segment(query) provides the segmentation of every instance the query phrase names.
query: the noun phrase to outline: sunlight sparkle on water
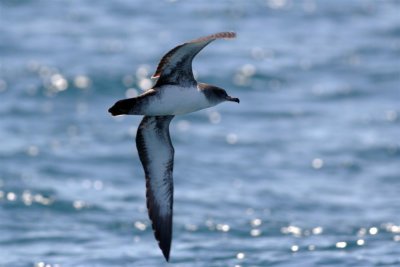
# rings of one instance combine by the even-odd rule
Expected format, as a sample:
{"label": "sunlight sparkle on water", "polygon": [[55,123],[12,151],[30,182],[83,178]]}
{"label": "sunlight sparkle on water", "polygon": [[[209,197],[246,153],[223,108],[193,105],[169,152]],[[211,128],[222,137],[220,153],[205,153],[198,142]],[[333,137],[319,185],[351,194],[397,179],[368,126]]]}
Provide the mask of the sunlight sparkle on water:
{"label": "sunlight sparkle on water", "polygon": [[152,86],[152,81],[150,79],[144,78],[140,80],[138,84],[141,90],[145,91],[151,88]]}
{"label": "sunlight sparkle on water", "polygon": [[258,218],[256,218],[251,221],[251,226],[254,227],[260,226],[262,224],[262,220]]}
{"label": "sunlight sparkle on water", "polygon": [[267,2],[269,7],[273,9],[279,9],[285,7],[287,3],[287,0],[268,0]]}
{"label": "sunlight sparkle on water", "polygon": [[317,227],[316,227],[312,229],[312,233],[315,235],[318,235],[322,233],[323,232],[323,228],[319,226]]}
{"label": "sunlight sparkle on water", "polygon": [[88,76],[82,75],[77,75],[74,79],[74,84],[77,88],[81,89],[85,89],[89,87],[91,83],[91,81]]}
{"label": "sunlight sparkle on water", "polygon": [[302,229],[296,226],[289,226],[287,227],[283,227],[281,228],[281,232],[284,234],[293,234],[295,236],[300,236],[302,233]]}
{"label": "sunlight sparkle on water", "polygon": [[80,200],[75,200],[73,203],[73,207],[77,210],[79,210],[85,207],[85,202]]}
{"label": "sunlight sparkle on water", "polygon": [[256,67],[254,65],[250,64],[246,64],[242,67],[241,72],[242,74],[248,77],[253,76],[256,72]]}
{"label": "sunlight sparkle on water", "polygon": [[132,75],[126,74],[128,75],[125,75],[122,79],[123,84],[127,87],[131,87],[133,85],[134,81],[134,79]]}
{"label": "sunlight sparkle on water", "polygon": [[221,116],[219,112],[215,111],[211,111],[209,114],[209,119],[212,124],[217,124],[221,122]]}
{"label": "sunlight sparkle on water", "polygon": [[378,232],[378,228],[376,227],[371,227],[369,230],[369,234],[372,235],[376,235]]}
{"label": "sunlight sparkle on water", "polygon": [[67,89],[68,87],[68,81],[60,74],[54,74],[53,76],[52,74],[50,81],[51,81],[52,89],[56,90],[57,91],[63,91]]}
{"label": "sunlight sparkle on water", "polygon": [[227,143],[232,145],[237,143],[238,139],[237,135],[234,133],[229,133],[226,137],[226,139]]}
{"label": "sunlight sparkle on water", "polygon": [[37,146],[33,145],[32,145],[28,147],[27,152],[28,155],[34,157],[38,155],[39,153],[39,148]]}
{"label": "sunlight sparkle on water", "polygon": [[93,184],[93,188],[96,190],[102,190],[103,188],[103,182],[99,180],[95,180]]}
{"label": "sunlight sparkle on water", "polygon": [[384,226],[386,230],[386,231],[394,233],[400,233],[400,226],[398,225],[396,225],[392,223],[388,223],[384,225]]}
{"label": "sunlight sparkle on water", "polygon": [[7,200],[11,202],[17,200],[17,195],[13,192],[8,192],[6,196]]}
{"label": "sunlight sparkle on water", "polygon": [[138,94],[137,90],[133,88],[128,88],[125,93],[126,98],[132,98],[137,96]]}
{"label": "sunlight sparkle on water", "polygon": [[33,266],[38,267],[60,267],[60,265],[58,264],[51,264],[43,262],[38,262]]}
{"label": "sunlight sparkle on water", "polygon": [[22,195],[22,199],[25,205],[30,206],[32,204],[33,198],[32,194],[29,191],[25,190]]}
{"label": "sunlight sparkle on water", "polygon": [[230,230],[230,226],[227,224],[217,224],[216,229],[223,232],[228,232]]}
{"label": "sunlight sparkle on water", "polygon": [[209,219],[208,218],[205,222],[205,224],[208,228],[210,230],[214,230],[215,228],[215,226],[213,220]]}
{"label": "sunlight sparkle on water", "polygon": [[196,231],[198,230],[198,226],[194,224],[186,224],[185,227],[186,230],[192,232]]}
{"label": "sunlight sparkle on water", "polygon": [[240,68],[234,77],[233,81],[236,85],[241,86],[246,86],[250,85],[251,80],[252,76],[256,73],[256,68],[254,65],[250,64],[245,64]]}
{"label": "sunlight sparkle on water", "polygon": [[347,243],[342,241],[343,242],[337,242],[336,245],[337,248],[345,248],[347,245]]}
{"label": "sunlight sparkle on water", "polygon": [[357,234],[358,236],[362,236],[366,235],[367,231],[367,229],[365,228],[360,228]]}
{"label": "sunlight sparkle on water", "polygon": [[86,179],[82,181],[82,186],[87,189],[103,190],[103,182],[99,180],[94,180],[94,181],[87,179]]}
{"label": "sunlight sparkle on water", "polygon": [[237,252],[236,258],[240,260],[244,259],[245,257],[245,253],[239,252],[238,254]]}
{"label": "sunlight sparkle on water", "polygon": [[42,196],[44,195],[39,194],[35,194],[33,197],[33,200],[38,203],[44,205],[48,205],[52,204],[54,200],[50,198],[46,197]]}
{"label": "sunlight sparkle on water", "polygon": [[261,230],[259,229],[253,229],[250,231],[250,235],[254,237],[260,236],[261,234]]}
{"label": "sunlight sparkle on water", "polygon": [[146,224],[140,221],[136,221],[134,224],[135,228],[141,231],[145,231],[147,227]]}
{"label": "sunlight sparkle on water", "polygon": [[324,163],[324,161],[323,160],[319,158],[314,158],[316,159],[313,159],[312,163],[312,167],[315,169],[319,169],[323,167]]}
{"label": "sunlight sparkle on water", "polygon": [[149,75],[149,66],[147,65],[141,65],[141,67],[140,65],[136,71],[136,76],[138,80],[143,79],[148,77]]}

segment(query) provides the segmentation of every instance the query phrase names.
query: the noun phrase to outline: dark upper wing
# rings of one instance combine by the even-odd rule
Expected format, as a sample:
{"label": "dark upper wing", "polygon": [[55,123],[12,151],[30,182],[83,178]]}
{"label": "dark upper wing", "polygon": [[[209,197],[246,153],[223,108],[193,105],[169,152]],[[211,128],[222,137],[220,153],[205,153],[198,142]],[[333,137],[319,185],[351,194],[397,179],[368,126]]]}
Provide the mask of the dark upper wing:
{"label": "dark upper wing", "polygon": [[155,236],[164,255],[168,262],[172,237],[173,194],[173,171],[174,149],[171,142],[169,131],[169,125],[174,116],[145,116],[139,126],[136,138],[136,144],[140,159],[144,169],[146,180],[146,193],[148,213],[151,221]]}
{"label": "dark upper wing", "polygon": [[195,56],[206,46],[211,42],[216,39],[225,38],[235,38],[237,33],[231,32],[222,32],[199,38],[195,40],[185,43],[174,48],[167,53],[163,57],[159,63],[156,71],[152,78],[159,78],[157,82],[156,86],[159,86],[163,84],[186,84],[184,85],[195,83],[192,71],[192,61]]}

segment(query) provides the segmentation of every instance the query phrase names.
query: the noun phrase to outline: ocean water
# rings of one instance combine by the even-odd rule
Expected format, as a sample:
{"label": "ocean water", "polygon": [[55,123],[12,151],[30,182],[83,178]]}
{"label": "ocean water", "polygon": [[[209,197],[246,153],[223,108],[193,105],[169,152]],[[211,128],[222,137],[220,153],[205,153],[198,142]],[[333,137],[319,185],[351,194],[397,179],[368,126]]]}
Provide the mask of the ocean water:
{"label": "ocean water", "polygon": [[[0,7],[0,266],[74,267],[79,266],[337,266],[400,266],[400,1],[297,1],[291,0],[251,1],[88,1],[2,0]],[[154,238],[145,208],[145,183],[134,140],[140,117],[130,116],[113,118],[106,111],[116,100],[140,93],[152,85],[150,77],[162,55],[179,43],[220,31],[237,31],[237,40],[217,40],[196,56],[194,67],[198,80],[220,86],[241,100],[241,104],[225,103],[211,109],[176,117],[170,126],[175,152],[174,180],[175,184],[174,229],[170,264],[166,264]]]}

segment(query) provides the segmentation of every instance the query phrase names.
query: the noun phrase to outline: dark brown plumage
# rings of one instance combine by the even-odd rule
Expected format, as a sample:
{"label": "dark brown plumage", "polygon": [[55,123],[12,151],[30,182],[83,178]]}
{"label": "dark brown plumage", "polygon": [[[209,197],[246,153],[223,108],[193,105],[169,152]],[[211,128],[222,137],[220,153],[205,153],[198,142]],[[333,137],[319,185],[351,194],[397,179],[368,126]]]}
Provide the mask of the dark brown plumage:
{"label": "dark brown plumage", "polygon": [[174,150],[170,137],[169,130],[169,125],[174,116],[144,116],[138,128],[136,139],[136,144],[139,155],[144,171],[146,179],[146,195],[148,212],[152,225],[153,231],[165,258],[168,262],[170,252],[172,237],[173,198],[173,172]]}
{"label": "dark brown plumage", "polygon": [[196,84],[192,71],[192,60],[204,47],[214,40],[223,38],[228,39],[237,37],[235,32],[221,32],[193,40],[177,46],[163,56],[158,65],[157,69],[152,78],[158,78],[156,85],[156,88],[164,84],[174,84],[187,85]]}

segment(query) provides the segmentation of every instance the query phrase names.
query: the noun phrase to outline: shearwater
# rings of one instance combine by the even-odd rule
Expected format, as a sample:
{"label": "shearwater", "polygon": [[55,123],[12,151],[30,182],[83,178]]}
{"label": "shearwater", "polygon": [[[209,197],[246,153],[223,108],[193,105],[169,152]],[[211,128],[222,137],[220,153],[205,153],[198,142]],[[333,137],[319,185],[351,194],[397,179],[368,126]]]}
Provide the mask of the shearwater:
{"label": "shearwater", "polygon": [[108,111],[114,116],[121,115],[144,115],[137,132],[136,139],[136,144],[140,160],[143,166],[146,180],[146,195],[148,211],[155,237],[166,260],[169,261],[172,236],[173,199],[173,173],[174,151],[169,132],[169,125],[174,116],[192,112],[214,106],[225,101],[235,102],[239,103],[239,99],[229,96],[225,90],[216,86],[197,82],[193,76],[192,67],[192,60],[203,48],[216,39],[229,39],[237,37],[234,32],[222,32],[199,38],[175,47],[163,56],[152,78],[159,78],[153,88],[136,97],[120,100],[113,105]]}

